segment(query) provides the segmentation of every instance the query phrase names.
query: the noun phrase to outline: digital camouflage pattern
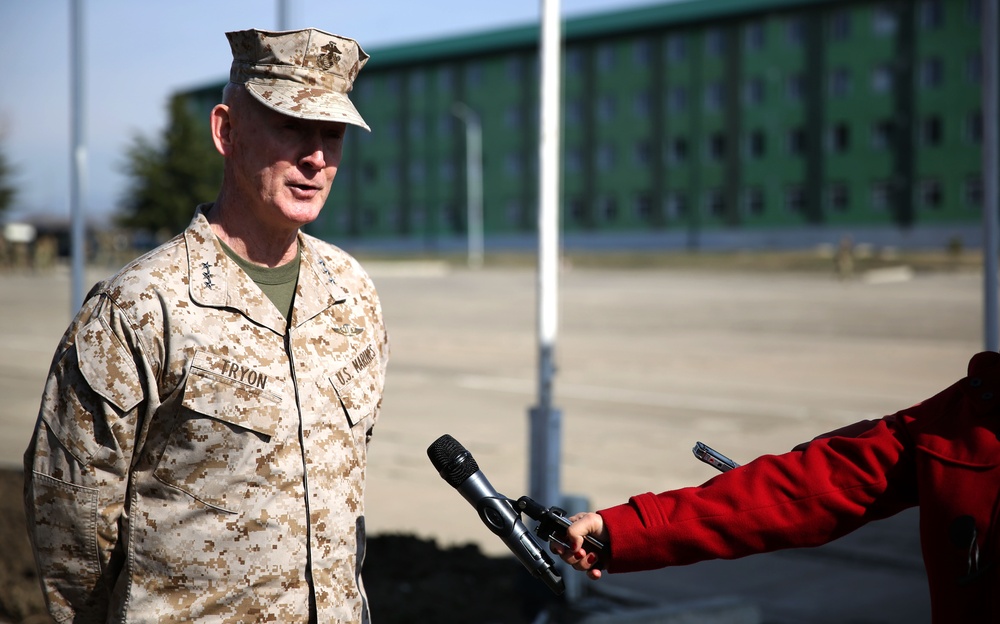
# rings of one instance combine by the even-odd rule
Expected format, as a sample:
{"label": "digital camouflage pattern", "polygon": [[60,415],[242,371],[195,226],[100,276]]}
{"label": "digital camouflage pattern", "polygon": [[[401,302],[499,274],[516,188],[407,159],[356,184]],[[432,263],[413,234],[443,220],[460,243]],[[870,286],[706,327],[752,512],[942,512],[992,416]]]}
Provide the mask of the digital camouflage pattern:
{"label": "digital camouflage pattern", "polygon": [[371,131],[347,95],[353,88],[354,81],[369,57],[355,40],[311,28],[302,30],[275,32],[252,29],[227,33],[234,60],[230,72],[230,83],[244,85],[257,100],[279,113],[310,120],[345,122]]}
{"label": "digital camouflage pattern", "polygon": [[334,246],[300,233],[301,266],[290,324],[240,268],[222,251],[204,215],[205,205],[185,232],[94,288],[58,346],[46,384],[34,437],[25,455],[25,495],[32,543],[51,613],[59,621],[92,622],[119,621],[307,622],[312,592],[318,622],[367,622],[368,611],[360,574],[365,542],[363,491],[368,439],[379,415],[389,343],[374,286],[355,260]]}

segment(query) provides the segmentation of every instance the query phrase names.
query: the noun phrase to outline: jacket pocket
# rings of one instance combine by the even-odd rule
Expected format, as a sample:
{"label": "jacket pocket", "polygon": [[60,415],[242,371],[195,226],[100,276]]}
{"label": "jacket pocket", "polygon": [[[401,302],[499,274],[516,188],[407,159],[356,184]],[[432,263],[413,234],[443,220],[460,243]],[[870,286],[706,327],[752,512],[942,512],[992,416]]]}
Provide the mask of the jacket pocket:
{"label": "jacket pocket", "polygon": [[92,598],[91,593],[101,580],[97,534],[98,490],[66,482],[36,471],[31,474],[31,491],[33,506],[33,517],[29,529],[32,533],[34,550],[43,579],[44,588],[52,615],[58,622],[67,621],[74,615],[73,605],[84,605]]}
{"label": "jacket pocket", "polygon": [[183,491],[204,504],[232,514],[239,512],[250,486],[257,478],[258,466],[266,461],[280,416],[281,397],[257,386],[224,376],[207,367],[208,354],[198,353],[195,358],[185,384],[181,411],[153,475],[163,483]]}
{"label": "jacket pocket", "polygon": [[354,433],[355,442],[364,441],[367,433],[375,424],[381,397],[381,381],[379,377],[380,365],[378,359],[378,352],[374,345],[369,344],[355,355],[348,364],[340,369],[329,379],[349,425]]}

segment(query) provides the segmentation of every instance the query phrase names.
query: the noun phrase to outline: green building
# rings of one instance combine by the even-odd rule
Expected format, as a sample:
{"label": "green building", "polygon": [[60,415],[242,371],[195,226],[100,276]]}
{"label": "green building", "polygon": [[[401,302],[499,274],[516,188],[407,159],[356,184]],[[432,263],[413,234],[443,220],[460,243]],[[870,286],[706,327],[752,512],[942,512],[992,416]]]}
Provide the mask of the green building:
{"label": "green building", "polygon": [[[837,241],[843,235],[901,245],[941,245],[958,236],[967,246],[978,247],[981,215],[981,0],[700,0],[677,2],[567,20],[564,24],[561,222],[565,244],[616,247],[798,246]],[[435,249],[463,244],[466,227],[465,125],[453,111],[457,103],[474,111],[482,123],[484,215],[487,248],[534,245],[538,196],[539,25],[531,25],[373,50],[351,96],[374,132],[351,131],[329,205],[311,229],[317,236],[341,242]],[[218,98],[222,84],[189,94],[207,107]]]}

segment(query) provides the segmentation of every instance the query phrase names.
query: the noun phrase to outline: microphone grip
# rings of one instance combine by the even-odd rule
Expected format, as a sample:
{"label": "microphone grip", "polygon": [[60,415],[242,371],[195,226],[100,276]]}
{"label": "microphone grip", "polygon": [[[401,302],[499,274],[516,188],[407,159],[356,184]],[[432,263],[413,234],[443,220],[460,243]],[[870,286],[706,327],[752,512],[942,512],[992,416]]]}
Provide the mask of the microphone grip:
{"label": "microphone grip", "polygon": [[511,505],[510,501],[504,497],[489,496],[480,498],[473,503],[484,524],[506,544],[508,548],[531,574],[546,584],[558,596],[564,592],[565,587],[562,577],[556,573],[553,561],[538,545]]}

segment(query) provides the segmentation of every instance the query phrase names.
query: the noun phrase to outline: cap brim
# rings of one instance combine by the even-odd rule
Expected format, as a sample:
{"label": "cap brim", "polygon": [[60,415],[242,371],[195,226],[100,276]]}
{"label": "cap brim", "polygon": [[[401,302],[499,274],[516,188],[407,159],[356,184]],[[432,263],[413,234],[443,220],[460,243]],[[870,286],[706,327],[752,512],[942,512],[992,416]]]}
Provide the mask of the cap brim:
{"label": "cap brim", "polygon": [[341,122],[361,127],[370,132],[370,128],[361,116],[346,94],[323,89],[292,84],[287,85],[276,81],[267,81],[271,84],[261,84],[251,81],[244,84],[248,92],[264,105],[279,113],[302,119]]}

